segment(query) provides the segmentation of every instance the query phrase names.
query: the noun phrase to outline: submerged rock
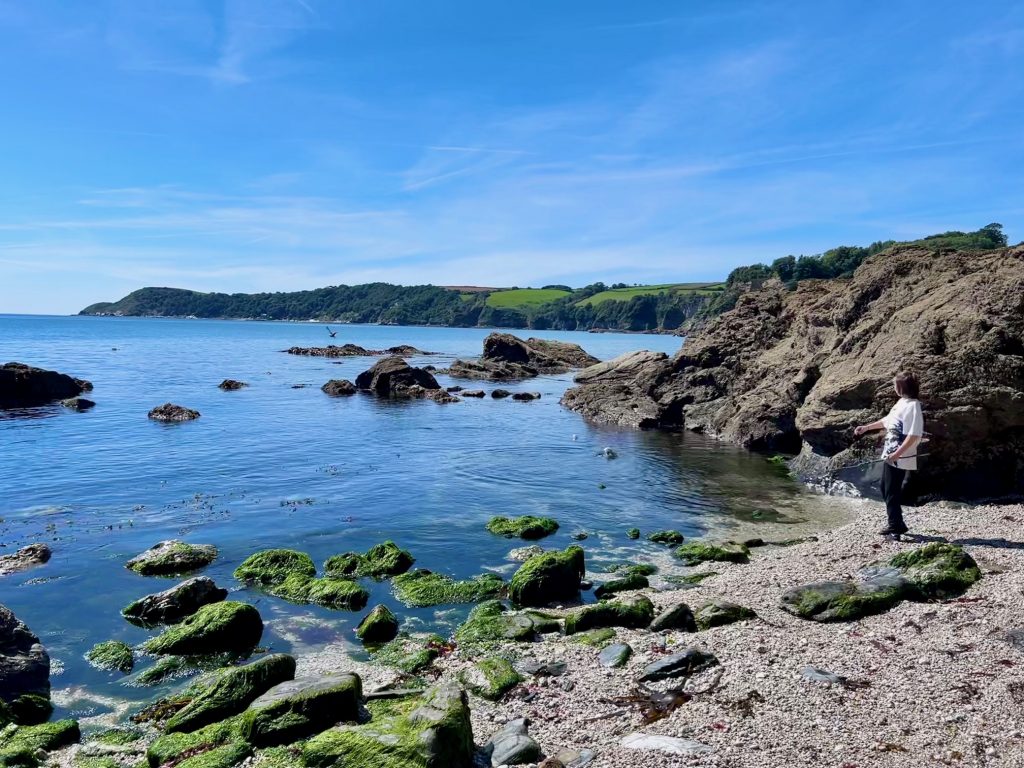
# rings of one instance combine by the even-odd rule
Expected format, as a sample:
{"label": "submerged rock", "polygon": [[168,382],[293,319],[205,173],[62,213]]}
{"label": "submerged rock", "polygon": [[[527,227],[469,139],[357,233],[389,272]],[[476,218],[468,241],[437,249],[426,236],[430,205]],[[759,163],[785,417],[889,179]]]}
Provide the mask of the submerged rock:
{"label": "submerged rock", "polygon": [[333,608],[357,611],[364,608],[369,598],[368,590],[353,580],[329,577],[318,578],[293,572],[278,584],[264,586],[264,590],[270,594],[298,603],[311,603]]}
{"label": "submerged rock", "polygon": [[261,747],[291,743],[322,731],[336,723],[357,720],[362,696],[361,679],[354,673],[299,678],[278,684],[252,702],[242,716],[240,731],[246,741]]}
{"label": "submerged rock", "polygon": [[453,603],[470,603],[492,598],[500,594],[506,586],[504,581],[496,574],[484,574],[469,580],[458,581],[422,568],[414,571],[394,577],[393,584],[397,598],[406,605],[412,607],[425,607]]}
{"label": "submerged rock", "polygon": [[492,517],[487,524],[487,530],[494,534],[510,538],[518,537],[528,540],[536,540],[555,533],[559,527],[558,522],[552,518],[527,515],[514,518],[498,516]]}
{"label": "submerged rock", "polygon": [[166,422],[181,422],[194,420],[200,417],[201,413],[196,410],[174,404],[168,402],[160,406],[155,407],[149,411],[148,417],[154,420]]}
{"label": "submerged rock", "polygon": [[248,384],[241,381],[230,379],[225,379],[217,386],[224,391],[236,391],[248,386]]}
{"label": "submerged rock", "polygon": [[510,397],[513,393],[511,391],[503,389],[494,389],[491,393],[492,399],[502,399]]}
{"label": "submerged rock", "polygon": [[13,703],[25,695],[39,695],[48,699],[50,691],[50,658],[38,637],[5,606],[0,603],[0,702]]}
{"label": "submerged rock", "polygon": [[562,552],[546,552],[532,557],[521,566],[512,577],[509,587],[509,597],[515,604],[523,606],[541,606],[558,601],[572,600],[578,597],[580,589],[580,582],[585,572],[584,550],[575,544]]}
{"label": "submerged rock", "polygon": [[534,377],[540,374],[564,373],[574,368],[581,368],[599,362],[577,345],[568,343],[531,338],[524,340],[507,333],[495,332],[485,338],[482,357],[475,361],[456,360],[446,372],[453,377],[495,380],[509,380]]}
{"label": "submerged rock", "polygon": [[466,390],[459,392],[463,398],[484,398],[486,393],[482,390]]}
{"label": "submerged rock", "polygon": [[196,545],[177,540],[167,540],[159,543],[125,563],[127,568],[145,576],[156,575],[164,576],[182,574],[197,570],[210,564],[217,557],[217,548],[211,545]]}
{"label": "submerged rock", "polygon": [[515,401],[531,401],[542,398],[540,392],[517,392],[512,394],[511,399]]}
{"label": "submerged rock", "polygon": [[66,408],[77,411],[85,411],[95,407],[96,403],[91,399],[80,397],[75,397],[62,400],[61,405]]}
{"label": "submerged rock", "polygon": [[355,382],[356,388],[384,397],[406,398],[411,397],[424,397],[429,390],[437,390],[443,393],[439,384],[431,373],[422,369],[413,367],[400,357],[389,357],[375,363],[370,369],[358,375]]}
{"label": "submerged rock", "polygon": [[204,606],[180,623],[172,626],[160,635],[147,641],[142,647],[149,653],[161,655],[199,655],[223,652],[240,652],[249,651],[257,645],[263,633],[263,623],[259,612],[252,606],[244,603],[225,601]]}
{"label": "submerged rock", "polygon": [[39,406],[58,400],[73,398],[93,388],[90,382],[53,371],[32,367],[22,363],[9,362],[0,366],[0,409],[10,409]]}
{"label": "submerged rock", "polygon": [[409,552],[398,547],[393,541],[387,540],[370,548],[365,554],[347,553],[329,558],[324,564],[325,574],[329,576],[359,576],[382,577],[398,575],[407,572],[416,560]]}
{"label": "submerged rock", "polygon": [[655,543],[670,545],[678,545],[683,543],[685,537],[680,532],[673,530],[663,530],[648,534],[647,539]]}
{"label": "submerged rock", "polygon": [[684,651],[667,656],[650,663],[644,670],[639,679],[642,682],[650,682],[679,677],[689,677],[711,667],[719,665],[719,660],[712,654],[696,648],[689,648]]}
{"label": "submerged rock", "polygon": [[332,397],[347,396],[356,394],[358,390],[353,383],[345,379],[332,379],[325,383],[321,388],[324,393]]}
{"label": "submerged rock", "polygon": [[52,554],[50,549],[45,543],[33,543],[18,550],[12,554],[0,556],[0,577],[29,569],[38,565],[44,564],[50,560]]}
{"label": "submerged rock", "polygon": [[121,613],[131,622],[146,626],[161,624],[173,624],[196,612],[200,607],[223,600],[228,594],[227,590],[217,587],[212,579],[205,577],[193,577],[165,591],[148,595],[126,606]]}
{"label": "submerged rock", "polygon": [[307,356],[334,358],[351,357],[360,357],[394,355],[404,356],[417,355],[431,355],[436,353],[424,351],[410,345],[398,345],[382,350],[371,350],[355,344],[347,343],[342,345],[329,345],[325,347],[313,347],[307,348],[295,346],[283,351],[289,354]]}
{"label": "submerged rock", "polygon": [[105,670],[119,671],[125,674],[130,673],[134,667],[134,656],[131,647],[121,641],[111,640],[99,643],[86,653],[86,658],[92,666],[98,669]]}
{"label": "submerged rock", "polygon": [[626,598],[585,606],[570,613],[565,617],[565,633],[569,635],[593,629],[607,627],[644,628],[649,626],[654,616],[654,606],[647,597],[640,595],[630,598]]}
{"label": "submerged rock", "polygon": [[398,634],[399,626],[398,619],[390,609],[383,605],[377,605],[359,624],[355,631],[358,638],[364,643],[371,644],[390,642]]}

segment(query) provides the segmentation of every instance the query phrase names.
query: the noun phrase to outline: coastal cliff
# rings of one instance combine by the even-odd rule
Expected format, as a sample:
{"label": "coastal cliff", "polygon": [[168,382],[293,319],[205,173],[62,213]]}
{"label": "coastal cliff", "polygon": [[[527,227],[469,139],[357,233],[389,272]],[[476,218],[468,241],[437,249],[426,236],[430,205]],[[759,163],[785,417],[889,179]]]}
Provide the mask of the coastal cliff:
{"label": "coastal cliff", "polygon": [[740,297],[733,309],[712,320],[673,357],[652,353],[633,353],[582,371],[562,401],[566,406],[594,420],[636,427],[682,427],[714,435],[754,450],[798,454],[791,466],[807,478],[821,477],[876,454],[873,438],[853,439],[853,426],[880,418],[894,402],[891,380],[899,370],[915,370],[921,378],[928,441],[920,472],[913,475],[911,492],[977,499],[1021,492],[1024,487],[1024,245],[982,252],[896,247],[868,258],[849,279],[800,281],[792,291],[777,280]]}

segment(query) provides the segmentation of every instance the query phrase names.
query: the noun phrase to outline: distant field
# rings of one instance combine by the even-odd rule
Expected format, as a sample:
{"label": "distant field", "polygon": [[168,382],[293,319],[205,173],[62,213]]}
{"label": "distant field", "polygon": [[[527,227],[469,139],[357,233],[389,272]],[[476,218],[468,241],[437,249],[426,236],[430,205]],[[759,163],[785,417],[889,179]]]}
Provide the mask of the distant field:
{"label": "distant field", "polygon": [[701,295],[712,295],[724,289],[724,283],[681,283],[677,284],[670,284],[639,286],[607,290],[578,302],[578,305],[589,305],[601,303],[608,301],[628,301],[636,296],[663,294],[667,292],[695,293]]}
{"label": "distant field", "polygon": [[516,289],[493,292],[486,300],[487,306],[497,308],[514,309],[535,307],[570,295],[570,292],[554,289],[531,289]]}

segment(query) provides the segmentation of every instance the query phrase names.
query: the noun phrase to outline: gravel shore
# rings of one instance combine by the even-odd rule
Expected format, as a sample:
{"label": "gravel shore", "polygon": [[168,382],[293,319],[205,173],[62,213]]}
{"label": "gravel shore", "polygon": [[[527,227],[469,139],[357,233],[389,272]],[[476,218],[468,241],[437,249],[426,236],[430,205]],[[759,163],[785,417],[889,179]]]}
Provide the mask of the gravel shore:
{"label": "gravel shore", "polygon": [[[563,748],[594,751],[593,768],[620,768],[703,765],[733,768],[788,766],[858,768],[927,766],[1024,766],[1024,654],[1004,639],[1004,631],[1024,625],[1024,506],[929,506],[907,511],[915,535],[902,542],[887,541],[875,533],[884,516],[878,504],[862,502],[854,522],[818,535],[818,541],[783,547],[755,548],[749,564],[717,564],[696,569],[719,571],[693,589],[645,590],[659,610],[684,601],[695,608],[709,599],[726,599],[754,609],[760,618],[696,633],[617,630],[617,642],[628,642],[635,652],[625,667],[608,671],[597,663],[598,650],[554,634],[534,644],[511,644],[504,650],[519,658],[565,662],[568,670],[560,677],[532,678],[496,703],[473,697],[473,729],[480,744],[508,721],[528,716],[531,734],[549,756]],[[784,589],[812,581],[850,578],[860,567],[937,538],[964,545],[985,574],[963,597],[942,603],[902,603],[887,613],[848,623],[818,624],[782,612],[777,601]],[[695,696],[663,719],[644,726],[638,707],[612,702],[633,692],[641,669],[655,657],[693,646],[716,654],[722,666],[693,678],[686,686]],[[688,757],[623,747],[621,740],[635,732],[687,738],[711,749]],[[451,677],[468,664],[456,652],[436,662],[442,677]],[[801,673],[809,665],[845,678],[843,683],[811,682]],[[362,669],[370,686],[382,672]],[[673,682],[650,684],[663,691]]]}

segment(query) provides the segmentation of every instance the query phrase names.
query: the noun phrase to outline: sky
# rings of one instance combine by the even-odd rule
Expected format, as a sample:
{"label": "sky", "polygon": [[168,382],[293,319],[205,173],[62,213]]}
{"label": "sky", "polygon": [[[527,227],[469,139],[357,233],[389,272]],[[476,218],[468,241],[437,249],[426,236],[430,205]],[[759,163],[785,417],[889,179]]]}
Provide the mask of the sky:
{"label": "sky", "polygon": [[231,292],[294,290],[373,281],[496,286],[584,285],[593,281],[647,283],[721,279],[735,266],[773,258],[1001,222],[1013,243],[1024,237],[1024,3],[894,0],[883,3],[788,0],[777,2],[602,0],[113,0],[0,0],[0,313],[70,313],[148,285]]}

